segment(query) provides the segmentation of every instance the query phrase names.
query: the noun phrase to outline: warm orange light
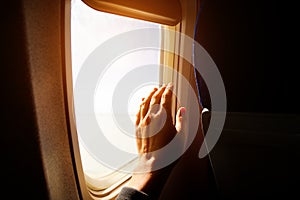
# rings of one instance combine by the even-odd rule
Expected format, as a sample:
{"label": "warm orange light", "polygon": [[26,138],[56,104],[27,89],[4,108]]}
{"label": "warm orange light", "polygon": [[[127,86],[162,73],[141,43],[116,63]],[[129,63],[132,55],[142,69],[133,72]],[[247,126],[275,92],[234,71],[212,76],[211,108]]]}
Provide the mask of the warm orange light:
{"label": "warm orange light", "polygon": [[181,19],[181,5],[179,0],[83,0],[86,4],[95,9],[101,11],[119,15],[153,22],[173,26],[179,23]]}

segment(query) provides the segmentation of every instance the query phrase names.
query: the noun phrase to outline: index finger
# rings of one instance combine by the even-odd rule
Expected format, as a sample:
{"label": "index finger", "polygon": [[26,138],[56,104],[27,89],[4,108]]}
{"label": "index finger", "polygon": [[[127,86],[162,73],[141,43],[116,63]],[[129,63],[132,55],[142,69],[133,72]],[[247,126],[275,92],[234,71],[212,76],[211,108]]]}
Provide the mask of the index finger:
{"label": "index finger", "polygon": [[172,90],[173,88],[173,84],[171,83],[169,83],[166,88],[162,96],[161,100],[161,104],[165,109],[168,115],[171,115],[172,111],[171,113],[172,105],[172,98],[173,94]]}

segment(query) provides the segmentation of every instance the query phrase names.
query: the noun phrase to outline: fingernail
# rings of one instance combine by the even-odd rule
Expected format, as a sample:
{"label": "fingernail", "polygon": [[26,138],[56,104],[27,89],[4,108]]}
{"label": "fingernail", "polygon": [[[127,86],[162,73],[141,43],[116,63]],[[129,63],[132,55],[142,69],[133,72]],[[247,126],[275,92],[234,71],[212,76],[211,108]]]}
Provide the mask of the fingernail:
{"label": "fingernail", "polygon": [[173,86],[173,85],[170,81],[167,86],[167,88],[172,88]]}
{"label": "fingernail", "polygon": [[184,109],[183,107],[180,111],[180,117],[183,117],[185,115],[186,111],[185,107]]}

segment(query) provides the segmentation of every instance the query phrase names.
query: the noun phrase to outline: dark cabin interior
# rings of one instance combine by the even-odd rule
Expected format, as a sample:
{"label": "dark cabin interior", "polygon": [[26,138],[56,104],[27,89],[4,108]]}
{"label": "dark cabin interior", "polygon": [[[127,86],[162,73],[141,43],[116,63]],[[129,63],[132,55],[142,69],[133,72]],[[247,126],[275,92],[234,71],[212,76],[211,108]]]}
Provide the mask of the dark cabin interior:
{"label": "dark cabin interior", "polygon": [[[268,0],[256,2],[233,0],[223,1],[205,0],[199,18],[196,39],[209,53],[219,68],[224,81],[227,94],[227,115],[224,129],[220,139],[210,154],[213,176],[213,187],[206,190],[192,178],[196,170],[201,175],[196,164],[186,175],[177,177],[179,183],[166,189],[167,199],[201,199],[217,197],[221,199],[269,199],[276,198],[288,199],[295,195],[299,180],[300,132],[299,98],[296,93],[298,88],[295,65],[286,65],[283,47],[284,42],[280,2]],[[64,104],[65,96],[64,70],[62,64],[64,59],[61,55],[63,38],[63,29],[59,27],[62,17],[60,13],[64,8],[64,1],[55,0],[37,1],[2,1],[1,59],[2,69],[1,90],[5,92],[2,97],[2,137],[1,141],[2,153],[2,169],[1,177],[3,194],[18,198],[45,199],[60,197],[64,199],[81,199],[76,172],[71,168],[74,158],[69,151],[72,147],[68,133],[67,110]],[[47,162],[42,159],[41,144],[47,145]],[[49,132],[48,137],[40,137],[40,131]],[[203,99],[204,106],[209,107],[209,99]],[[180,179],[189,183],[180,187]],[[203,97],[207,97],[205,93],[205,86],[202,85]],[[202,189],[211,193],[201,194]],[[178,186],[181,191],[175,192]],[[49,143],[44,141],[56,140]],[[52,133],[56,136],[53,140]]]}

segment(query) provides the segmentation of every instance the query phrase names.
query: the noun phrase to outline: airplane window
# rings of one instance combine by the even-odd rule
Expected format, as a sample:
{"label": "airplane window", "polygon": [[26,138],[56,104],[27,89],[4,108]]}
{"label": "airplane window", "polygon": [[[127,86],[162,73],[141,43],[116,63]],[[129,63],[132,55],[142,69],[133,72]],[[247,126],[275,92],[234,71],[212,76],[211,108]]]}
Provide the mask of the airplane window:
{"label": "airplane window", "polygon": [[[136,153],[136,147],[135,138],[129,137],[117,126],[114,118],[114,114],[119,115],[120,120],[122,115],[126,114],[130,115],[132,130],[134,130],[134,121],[136,113],[142,98],[155,86],[157,86],[159,79],[159,72],[160,54],[159,50],[147,49],[140,49],[142,50],[129,52],[121,55],[110,62],[98,79],[93,101],[94,103],[94,113],[85,113],[87,117],[95,115],[99,126],[107,140],[122,150],[134,153]],[[77,79],[80,75],[83,66],[92,54],[100,48],[102,44],[120,34],[133,30],[143,28],[157,28],[159,36],[160,24],[114,15],[94,10],[85,4],[80,0],[72,0],[71,9],[71,41],[73,90],[78,83]],[[145,65],[158,66],[148,72],[154,82],[145,85],[141,85],[139,88],[132,92],[129,98],[124,100],[121,99],[117,101],[127,101],[127,109],[124,110],[128,113],[113,113],[113,103],[114,93],[116,89],[126,75],[142,66],[147,66]],[[91,180],[100,179],[107,176],[117,170],[116,169],[105,166],[98,160],[90,149],[90,144],[80,137],[84,134],[90,134],[87,132],[81,132],[80,126],[83,122],[80,121],[82,113],[78,112],[75,103],[75,114],[78,137],[83,169],[87,179]],[[91,138],[90,141],[95,143],[94,145],[98,146],[100,150],[109,154],[108,150],[101,146],[97,138]],[[109,185],[95,181],[92,187],[104,188]],[[107,58],[99,56],[99,63]],[[129,163],[134,157],[126,159]],[[123,44],[121,42],[117,48],[121,48]],[[120,167],[125,163],[120,162]],[[104,51],[112,51],[109,48]],[[130,84],[130,82],[125,82],[125,84]],[[158,38],[157,43],[161,42]],[[76,95],[74,100],[76,103]]]}

